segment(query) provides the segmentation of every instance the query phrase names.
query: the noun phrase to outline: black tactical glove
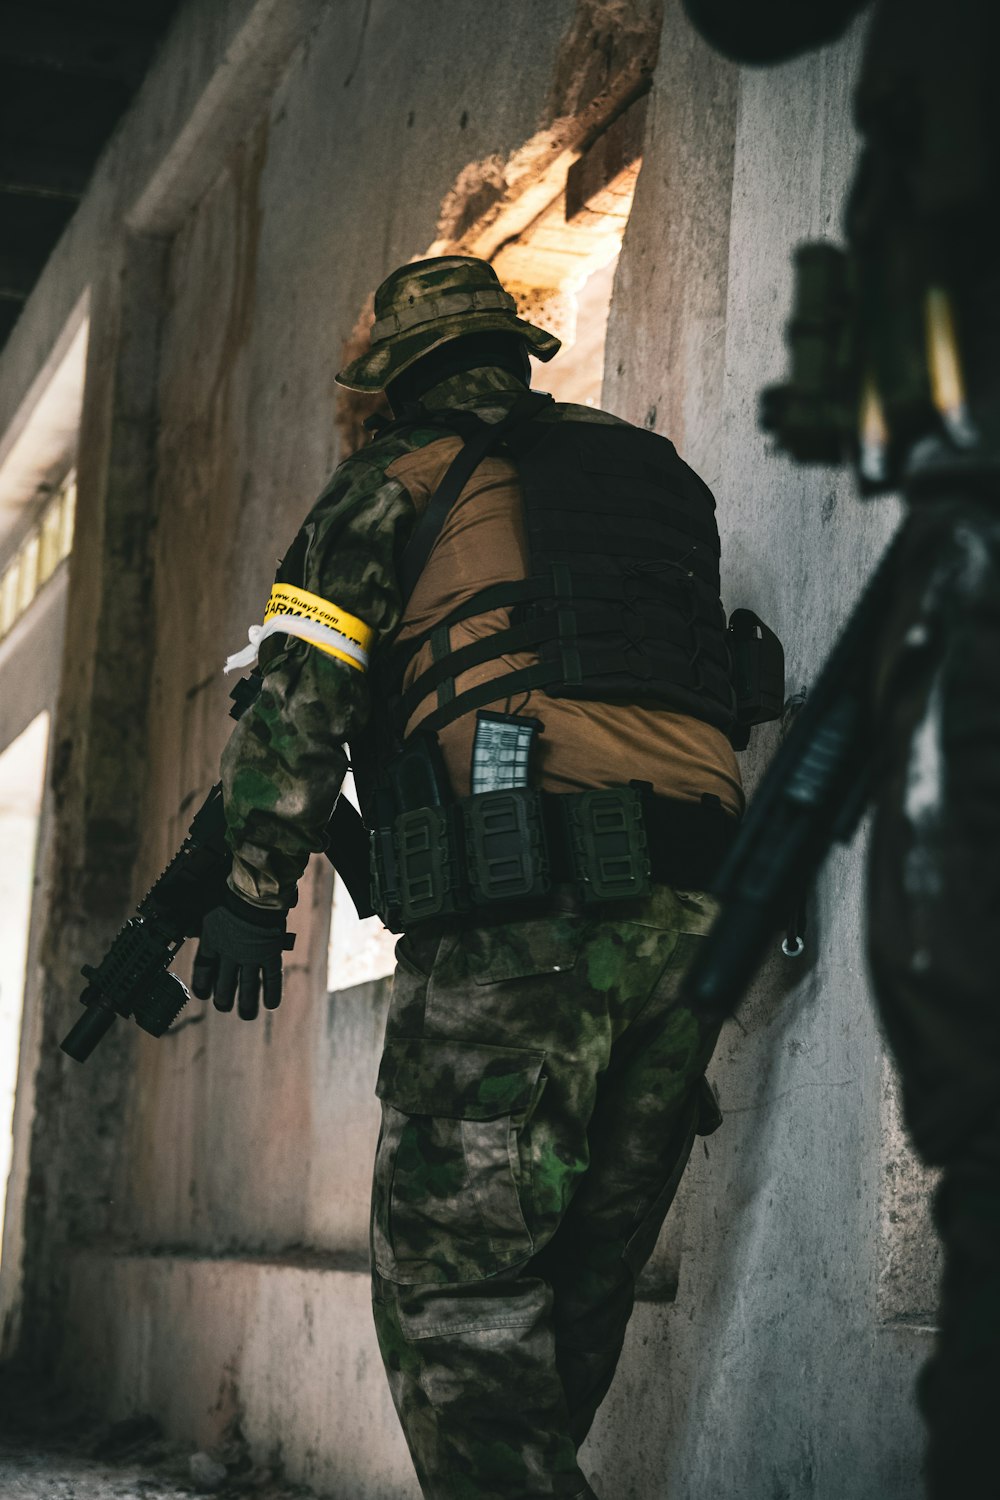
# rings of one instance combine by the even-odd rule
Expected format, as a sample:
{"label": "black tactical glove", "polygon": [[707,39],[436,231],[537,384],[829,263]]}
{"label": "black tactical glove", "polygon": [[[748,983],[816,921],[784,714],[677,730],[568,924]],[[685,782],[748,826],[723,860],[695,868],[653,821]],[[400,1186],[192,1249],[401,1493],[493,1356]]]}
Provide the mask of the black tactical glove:
{"label": "black tactical glove", "polygon": [[282,988],[282,953],[294,947],[295,935],[286,933],[286,911],[255,907],[228,889],[222,903],[205,915],[192,973],[192,990],[199,999],[214,998],[215,1008],[231,1012],[238,993],[238,1015],[244,1019],[255,1019],[258,1014],[262,987],[264,1008],[273,1010],[280,1004]]}

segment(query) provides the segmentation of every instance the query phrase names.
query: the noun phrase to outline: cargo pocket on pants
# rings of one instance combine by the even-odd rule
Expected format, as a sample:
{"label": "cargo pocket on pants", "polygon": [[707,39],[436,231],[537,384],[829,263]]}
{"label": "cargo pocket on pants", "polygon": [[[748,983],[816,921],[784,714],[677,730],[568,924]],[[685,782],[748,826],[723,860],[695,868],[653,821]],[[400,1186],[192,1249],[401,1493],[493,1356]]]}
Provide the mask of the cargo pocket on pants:
{"label": "cargo pocket on pants", "polygon": [[531,1256],[533,1247],[523,1208],[530,1195],[527,1167],[522,1165],[518,1139],[544,1087],[544,1053],[435,1038],[395,1038],[385,1045],[376,1091],[382,1102],[383,1118],[374,1174],[372,1217],[373,1258],[379,1274],[398,1284],[439,1284],[478,1280]]}

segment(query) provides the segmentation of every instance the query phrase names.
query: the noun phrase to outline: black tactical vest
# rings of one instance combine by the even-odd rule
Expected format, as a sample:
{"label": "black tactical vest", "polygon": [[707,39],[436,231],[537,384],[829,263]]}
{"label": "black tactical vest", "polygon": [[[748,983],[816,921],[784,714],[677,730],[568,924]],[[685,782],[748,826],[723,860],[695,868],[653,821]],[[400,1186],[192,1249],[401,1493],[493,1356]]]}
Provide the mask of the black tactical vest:
{"label": "black tactical vest", "polygon": [[[735,723],[735,703],[719,574],[720,546],[712,493],[665,438],[631,426],[581,421],[540,421],[536,417],[498,424],[495,441],[480,420],[462,412],[441,414],[441,425],[463,433],[480,458],[495,448],[515,461],[521,485],[528,554],[527,578],[483,588],[426,633],[390,650],[387,685],[394,739],[399,743],[410,714],[434,690],[438,706],[420,723],[422,732],[436,731],[461,716],[512,694],[539,688],[549,695],[590,700],[655,704],[701,719],[728,733]],[[455,695],[455,679],[469,668],[524,649],[538,654],[537,664]],[[500,607],[510,610],[510,626],[453,652],[447,634],[457,622]],[[407,664],[428,640],[435,660],[403,693],[400,687]],[[430,537],[418,526],[411,544],[426,557],[448,513],[439,506]],[[451,470],[437,493],[447,488]]]}

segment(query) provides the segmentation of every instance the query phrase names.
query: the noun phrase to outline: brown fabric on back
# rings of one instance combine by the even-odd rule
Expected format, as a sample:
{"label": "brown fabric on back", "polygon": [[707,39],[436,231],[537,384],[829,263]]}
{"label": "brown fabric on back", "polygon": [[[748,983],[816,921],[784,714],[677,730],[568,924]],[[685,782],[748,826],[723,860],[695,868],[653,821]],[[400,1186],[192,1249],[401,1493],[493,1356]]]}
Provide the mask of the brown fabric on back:
{"label": "brown fabric on back", "polygon": [[[650,781],[657,795],[698,801],[705,792],[718,796],[725,809],[739,815],[744,805],[735,753],[723,733],[701,720],[658,707],[554,698],[537,691],[516,694],[511,702],[501,696],[490,708],[539,718],[545,727],[537,742],[538,786],[547,791],[566,792],[636,780]],[[482,462],[453,508],[410,599],[397,640],[401,642],[425,631],[484,586],[526,577],[526,551],[518,476],[512,461],[493,455]],[[450,435],[397,459],[386,473],[404,485],[421,515],[462,443]],[[467,796],[475,714],[442,728],[439,738],[455,794]],[[478,666],[457,677],[456,692],[536,663],[536,654],[522,651]],[[476,616],[451,628],[450,645],[453,651],[509,625],[508,610]],[[408,667],[403,686],[407,686],[432,662],[431,645],[425,645]],[[433,692],[415,711],[406,727],[409,735],[437,705]]]}

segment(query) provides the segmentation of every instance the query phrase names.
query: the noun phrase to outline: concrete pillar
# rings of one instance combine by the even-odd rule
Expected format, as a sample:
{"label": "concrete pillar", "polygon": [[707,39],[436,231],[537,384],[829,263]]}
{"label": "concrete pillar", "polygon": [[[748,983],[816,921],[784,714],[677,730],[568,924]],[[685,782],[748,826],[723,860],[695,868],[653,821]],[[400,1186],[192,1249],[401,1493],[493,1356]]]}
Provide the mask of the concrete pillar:
{"label": "concrete pillar", "polygon": [[51,897],[39,958],[46,980],[25,1226],[31,1253],[26,1262],[24,1293],[33,1356],[43,1352],[57,1317],[63,1285],[66,1246],[106,1232],[111,1218],[112,1187],[132,1039],[117,1025],[84,1071],[58,1050],[58,1041],[77,1017],[80,963],[99,955],[127,915],[133,894],[133,867],[139,836],[137,818],[146,765],[146,713],[153,634],[149,615],[150,549],[155,514],[153,456],[159,324],[162,313],[163,245],[157,240],[129,237],[109,249],[104,277],[92,294],[92,327],[79,450],[76,543],[71,560],[62,685],[53,736],[52,777],[54,807]]}

